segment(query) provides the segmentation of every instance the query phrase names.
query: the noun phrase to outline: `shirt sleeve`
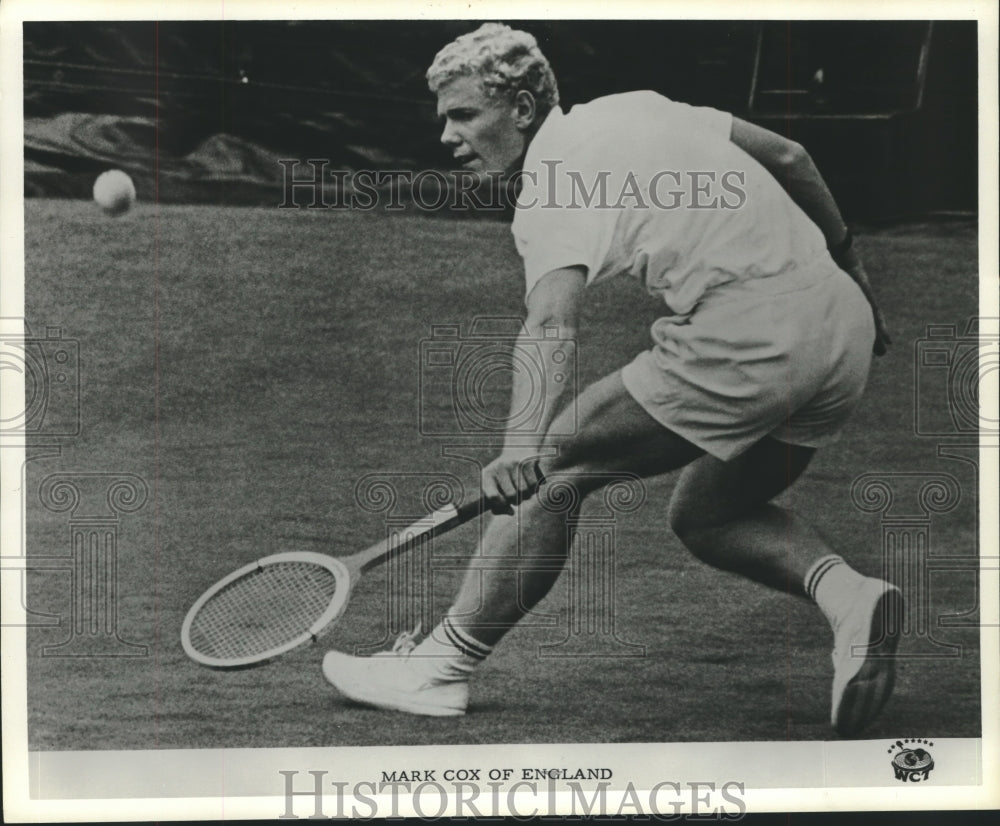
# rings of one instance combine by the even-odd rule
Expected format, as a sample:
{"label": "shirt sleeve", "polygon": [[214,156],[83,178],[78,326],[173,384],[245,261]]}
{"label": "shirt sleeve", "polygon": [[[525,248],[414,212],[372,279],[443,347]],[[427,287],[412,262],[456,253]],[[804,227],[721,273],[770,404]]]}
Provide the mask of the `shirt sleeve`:
{"label": "shirt sleeve", "polygon": [[732,131],[732,114],[707,106],[696,106],[672,100],[655,92],[647,91],[635,93],[635,104],[648,112],[658,111],[671,125],[684,131],[699,134],[707,133],[728,141]]}
{"label": "shirt sleeve", "polygon": [[587,206],[587,190],[593,189],[599,171],[588,169],[589,165],[552,159],[526,172],[512,227],[515,244],[525,266],[525,297],[545,275],[554,270],[574,266],[584,266],[589,284],[601,268],[614,229],[615,211],[599,207],[600,198],[596,196]]}
{"label": "shirt sleeve", "polygon": [[[515,244],[524,264],[526,297],[546,274],[561,267],[584,266],[589,284],[603,271],[624,262],[614,260],[620,251],[613,244],[616,227],[623,214],[622,208],[610,208],[599,193],[602,180],[611,205],[617,202],[627,176],[633,170],[642,170],[640,186],[665,157],[682,157],[693,144],[729,144],[733,116],[720,110],[673,101],[653,91],[640,91],[605,97],[573,109],[571,113],[540,132],[528,151],[512,228]],[[629,141],[636,134],[645,138],[637,143]]]}
{"label": "shirt sleeve", "polygon": [[689,107],[693,110],[692,115],[699,120],[705,130],[713,133],[726,140],[730,139],[732,132],[732,123],[733,117],[731,113],[708,107]]}

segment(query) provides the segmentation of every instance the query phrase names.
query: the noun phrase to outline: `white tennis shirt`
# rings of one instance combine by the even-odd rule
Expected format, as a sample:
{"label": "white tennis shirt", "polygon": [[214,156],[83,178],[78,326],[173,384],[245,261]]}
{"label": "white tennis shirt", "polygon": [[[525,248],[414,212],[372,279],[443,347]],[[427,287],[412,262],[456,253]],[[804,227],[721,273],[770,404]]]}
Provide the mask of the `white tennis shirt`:
{"label": "white tennis shirt", "polygon": [[736,280],[762,278],[817,263],[831,264],[822,233],[761,165],[730,141],[732,115],[713,109],[675,102],[648,90],[603,97],[564,112],[553,108],[528,147],[512,230],[526,272],[526,295],[550,270],[577,265],[586,267],[588,285],[625,272],[640,278],[650,293],[661,296],[674,315],[688,316],[708,288]]}

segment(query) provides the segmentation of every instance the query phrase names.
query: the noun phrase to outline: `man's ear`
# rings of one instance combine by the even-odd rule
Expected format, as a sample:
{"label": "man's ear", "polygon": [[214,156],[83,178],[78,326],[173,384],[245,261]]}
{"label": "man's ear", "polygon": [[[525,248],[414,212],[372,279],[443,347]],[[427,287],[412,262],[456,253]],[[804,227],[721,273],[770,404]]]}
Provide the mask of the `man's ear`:
{"label": "man's ear", "polygon": [[515,126],[522,131],[526,131],[530,129],[534,123],[537,109],[535,100],[531,92],[524,90],[517,91],[514,101],[515,107]]}

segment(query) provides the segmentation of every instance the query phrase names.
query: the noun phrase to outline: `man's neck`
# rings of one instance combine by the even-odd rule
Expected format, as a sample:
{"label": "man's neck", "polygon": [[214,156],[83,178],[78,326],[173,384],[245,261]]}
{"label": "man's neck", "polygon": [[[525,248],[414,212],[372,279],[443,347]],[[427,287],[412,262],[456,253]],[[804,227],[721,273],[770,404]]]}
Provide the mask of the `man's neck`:
{"label": "man's neck", "polygon": [[531,143],[548,117],[551,111],[542,116],[536,118],[529,129],[525,134],[525,141],[522,151],[515,161],[509,166],[505,173],[508,177],[514,175],[522,171],[527,153]]}

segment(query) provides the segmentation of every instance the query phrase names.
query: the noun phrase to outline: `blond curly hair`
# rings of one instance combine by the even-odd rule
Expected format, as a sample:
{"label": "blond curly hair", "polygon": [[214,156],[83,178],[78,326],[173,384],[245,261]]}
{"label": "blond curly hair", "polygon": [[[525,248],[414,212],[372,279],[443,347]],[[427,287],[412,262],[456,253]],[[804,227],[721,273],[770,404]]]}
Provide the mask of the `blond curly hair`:
{"label": "blond curly hair", "polygon": [[477,30],[460,36],[439,51],[426,75],[431,92],[437,94],[440,89],[456,78],[473,75],[479,77],[487,97],[507,96],[510,100],[519,90],[527,90],[533,95],[539,115],[543,116],[559,103],[557,83],[549,62],[539,49],[536,39],[530,34],[499,23],[485,23]]}

